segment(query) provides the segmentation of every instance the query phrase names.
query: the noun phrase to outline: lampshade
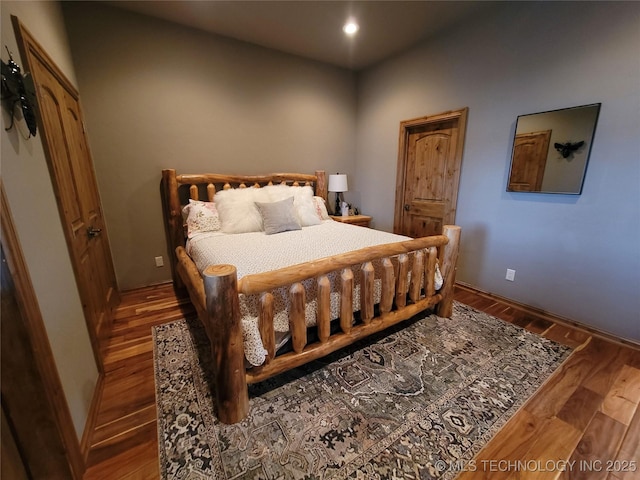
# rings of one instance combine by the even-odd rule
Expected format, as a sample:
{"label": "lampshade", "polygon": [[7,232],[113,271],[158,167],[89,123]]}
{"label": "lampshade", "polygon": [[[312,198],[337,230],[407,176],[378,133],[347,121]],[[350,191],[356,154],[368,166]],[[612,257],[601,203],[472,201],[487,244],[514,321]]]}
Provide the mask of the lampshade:
{"label": "lampshade", "polygon": [[333,174],[329,176],[328,189],[329,192],[344,192],[348,191],[347,176],[346,174]]}

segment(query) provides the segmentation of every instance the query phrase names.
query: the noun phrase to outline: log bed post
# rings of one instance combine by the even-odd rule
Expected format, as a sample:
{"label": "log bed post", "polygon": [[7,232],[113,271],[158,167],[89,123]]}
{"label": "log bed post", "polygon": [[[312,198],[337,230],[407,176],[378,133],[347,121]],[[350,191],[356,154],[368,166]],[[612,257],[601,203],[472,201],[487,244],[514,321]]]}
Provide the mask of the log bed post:
{"label": "log bed post", "polygon": [[175,249],[179,246],[185,246],[184,231],[182,225],[181,206],[178,191],[178,185],[175,169],[164,169],[162,172],[162,181],[161,185],[163,205],[163,212],[165,219],[165,226],[167,241],[169,247],[168,258],[169,258],[174,286],[177,290],[183,289],[185,285],[177,272],[175,256]]}
{"label": "log bed post", "polygon": [[206,268],[203,274],[209,324],[206,331],[211,332],[212,352],[216,385],[215,392],[218,418],[224,423],[229,424],[237,423],[247,416],[249,409],[248,390],[245,370],[243,336],[237,284],[237,272],[234,265],[213,265]]}
{"label": "log bed post", "polygon": [[444,281],[443,285],[440,292],[443,298],[438,304],[436,312],[438,316],[447,318],[452,316],[453,310],[453,306],[454,288],[460,237],[461,227],[453,225],[445,225],[443,228],[443,233],[449,240],[441,252],[440,264]]}
{"label": "log bed post", "polygon": [[316,178],[315,191],[315,195],[322,197],[326,204],[328,201],[328,186],[326,176],[326,172],[322,170],[315,172]]}

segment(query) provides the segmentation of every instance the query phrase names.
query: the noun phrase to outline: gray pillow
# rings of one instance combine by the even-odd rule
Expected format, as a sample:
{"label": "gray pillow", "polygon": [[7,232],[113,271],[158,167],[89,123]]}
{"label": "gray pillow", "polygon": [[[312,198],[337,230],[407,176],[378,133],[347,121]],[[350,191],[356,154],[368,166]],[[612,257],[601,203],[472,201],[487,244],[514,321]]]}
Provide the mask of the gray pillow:
{"label": "gray pillow", "polygon": [[255,204],[261,214],[265,233],[269,235],[286,231],[297,230],[301,230],[301,226],[297,218],[296,212],[294,208],[294,198],[293,196],[280,201],[268,203],[255,202]]}

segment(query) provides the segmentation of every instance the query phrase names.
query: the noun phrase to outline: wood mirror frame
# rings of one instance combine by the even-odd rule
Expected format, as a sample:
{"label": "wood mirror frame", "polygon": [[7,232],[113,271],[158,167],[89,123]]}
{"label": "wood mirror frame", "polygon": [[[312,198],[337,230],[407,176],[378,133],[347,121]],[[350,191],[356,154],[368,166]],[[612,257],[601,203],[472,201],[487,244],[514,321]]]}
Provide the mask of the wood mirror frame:
{"label": "wood mirror frame", "polygon": [[513,143],[511,164],[507,187],[508,192],[517,192],[581,194],[601,103],[518,116]]}

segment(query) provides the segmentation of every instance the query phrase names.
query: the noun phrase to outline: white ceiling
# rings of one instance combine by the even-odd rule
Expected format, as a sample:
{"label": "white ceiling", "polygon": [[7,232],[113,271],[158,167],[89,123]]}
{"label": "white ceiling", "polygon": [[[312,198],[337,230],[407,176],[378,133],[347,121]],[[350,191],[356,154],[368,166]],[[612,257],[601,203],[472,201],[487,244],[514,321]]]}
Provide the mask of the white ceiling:
{"label": "white ceiling", "polygon": [[[411,46],[496,3],[491,1],[408,1],[404,0],[334,1],[329,0],[295,1],[248,0],[188,1],[137,1],[120,0],[104,2],[113,6],[160,18],[224,36],[354,70],[360,70],[385,59]],[[342,26],[350,18],[355,19],[360,26],[359,32],[351,39],[342,32]]]}

